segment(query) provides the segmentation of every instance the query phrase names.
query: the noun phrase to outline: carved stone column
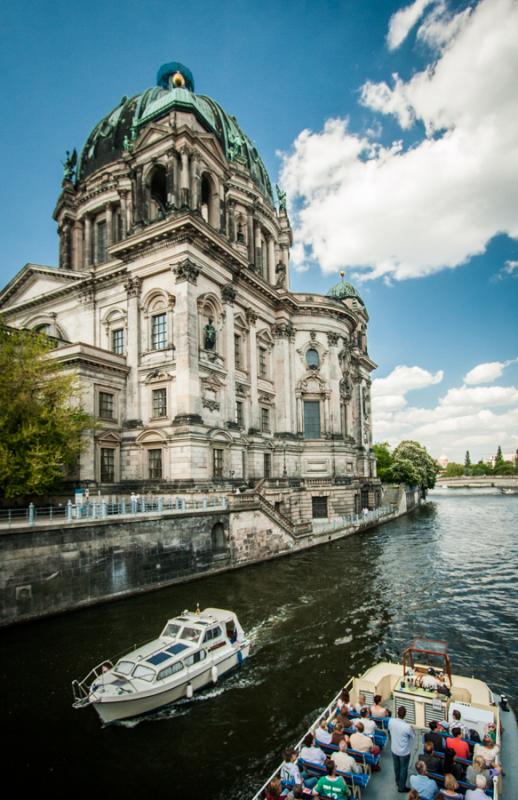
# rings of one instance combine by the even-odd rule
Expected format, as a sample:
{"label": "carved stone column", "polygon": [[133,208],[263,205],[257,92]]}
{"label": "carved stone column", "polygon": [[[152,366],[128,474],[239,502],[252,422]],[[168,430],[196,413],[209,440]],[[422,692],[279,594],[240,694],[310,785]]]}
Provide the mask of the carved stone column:
{"label": "carved stone column", "polygon": [[81,270],[83,266],[83,222],[77,219],[74,223],[72,233],[72,268],[75,270]]}
{"label": "carved stone column", "polygon": [[225,307],[225,359],[227,371],[227,381],[225,403],[225,418],[232,428],[236,422],[236,404],[235,359],[235,345],[234,310],[233,303],[235,302],[236,292],[233,286],[230,284],[223,287],[221,294]]}
{"label": "carved stone column", "polygon": [[251,309],[247,309],[246,315],[249,326],[250,362],[251,403],[251,407],[250,428],[260,431],[259,412],[258,389],[257,341],[256,334],[256,315]]}
{"label": "carved stone column", "polygon": [[328,332],[327,336],[329,349],[329,384],[331,393],[330,400],[330,433],[334,435],[339,435],[341,431],[340,385],[341,373],[338,355],[339,334],[332,332]]}
{"label": "carved stone column", "polygon": [[92,265],[92,221],[90,216],[87,213],[84,218],[84,265],[86,269]]}
{"label": "carved stone column", "polygon": [[248,256],[250,264],[255,264],[255,255],[254,250],[255,246],[254,229],[254,220],[253,215],[251,210],[249,210],[247,218],[247,234]]}
{"label": "carved stone column", "polygon": [[109,248],[114,241],[113,232],[113,207],[111,203],[108,203],[106,209],[106,247]]}
{"label": "carved stone column", "polygon": [[199,270],[192,261],[186,259],[173,269],[176,279],[176,301],[174,319],[174,334],[176,365],[176,394],[177,412],[173,424],[197,424],[202,422],[201,411],[201,396],[199,376],[198,330],[197,300],[195,290]]}
{"label": "carved stone column", "polygon": [[254,261],[256,268],[257,273],[263,277],[265,277],[265,265],[263,264],[261,242],[262,239],[261,234],[261,226],[257,221],[255,224],[255,249],[254,247],[255,254]]}
{"label": "carved stone column", "polygon": [[275,357],[275,384],[283,389],[276,395],[277,430],[281,433],[292,433],[294,427],[292,413],[292,407],[290,341],[293,334],[293,329],[290,323],[285,320],[275,325],[273,330],[275,339],[274,353]]}
{"label": "carved stone column", "polygon": [[189,208],[190,173],[189,162],[189,150],[184,146],[181,150],[181,177],[180,181],[181,193],[181,208]]}
{"label": "carved stone column", "polygon": [[121,224],[120,239],[122,240],[126,238],[130,225],[128,217],[128,212],[127,191],[119,191],[120,201],[120,212]]}
{"label": "carved stone column", "polygon": [[191,210],[199,210],[201,206],[201,179],[199,166],[200,166],[199,158],[196,152],[192,155],[191,163],[190,188]]}
{"label": "carved stone column", "polygon": [[169,207],[172,208],[176,207],[175,196],[176,177],[175,172],[175,167],[176,157],[174,148],[167,153],[166,168],[166,184],[167,202]]}
{"label": "carved stone column", "polygon": [[126,404],[126,413],[127,421],[136,425],[141,419],[138,376],[138,369],[140,361],[140,311],[139,306],[141,287],[141,280],[137,277],[130,277],[126,282],[125,287],[127,295],[127,316],[126,343],[127,363],[130,369],[127,379]]}
{"label": "carved stone column", "polygon": [[275,254],[275,242],[273,236],[270,236],[268,240],[268,261],[267,270],[265,270],[265,276],[269,283],[274,287],[276,283],[276,276],[275,269],[276,265]]}

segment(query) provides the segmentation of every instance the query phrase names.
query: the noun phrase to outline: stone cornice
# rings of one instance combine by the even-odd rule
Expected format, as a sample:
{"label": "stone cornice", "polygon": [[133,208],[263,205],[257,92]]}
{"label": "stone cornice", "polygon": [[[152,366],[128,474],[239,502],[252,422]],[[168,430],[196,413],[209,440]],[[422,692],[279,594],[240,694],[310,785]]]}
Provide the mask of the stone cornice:
{"label": "stone cornice", "polygon": [[[75,283],[83,280],[88,277],[88,273],[65,270],[33,264],[26,264],[7,285],[0,294],[0,307],[22,287],[29,279],[35,275],[42,275],[50,277],[54,280],[58,281],[62,280]],[[63,286],[58,289],[45,294],[43,297],[33,298],[15,307],[21,309],[28,306],[41,303],[43,299],[47,300],[48,298],[59,297],[62,293],[70,290],[71,286]]]}

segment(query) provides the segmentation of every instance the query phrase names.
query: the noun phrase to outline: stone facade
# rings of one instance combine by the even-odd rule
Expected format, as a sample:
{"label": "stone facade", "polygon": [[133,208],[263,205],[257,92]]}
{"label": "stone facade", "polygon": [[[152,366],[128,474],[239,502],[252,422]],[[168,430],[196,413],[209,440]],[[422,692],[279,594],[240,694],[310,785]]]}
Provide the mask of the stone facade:
{"label": "stone facade", "polygon": [[50,356],[78,374],[84,406],[99,422],[82,455],[76,480],[114,493],[128,487],[161,491],[238,484],[258,485],[266,498],[295,522],[315,516],[332,517],[378,503],[379,489],[371,447],[370,373],[376,366],[367,353],[367,311],[355,289],[343,281],[327,296],[289,291],[288,274],[291,231],[283,192],[275,205],[268,175],[253,143],[213,99],[195,94],[193,76],[179,63],[161,67],[158,86],[120,104],[92,130],[79,159],[69,157],[55,214],[60,240],[59,268],[27,264],[0,294],[0,310],[9,325],[47,332],[58,344]]}

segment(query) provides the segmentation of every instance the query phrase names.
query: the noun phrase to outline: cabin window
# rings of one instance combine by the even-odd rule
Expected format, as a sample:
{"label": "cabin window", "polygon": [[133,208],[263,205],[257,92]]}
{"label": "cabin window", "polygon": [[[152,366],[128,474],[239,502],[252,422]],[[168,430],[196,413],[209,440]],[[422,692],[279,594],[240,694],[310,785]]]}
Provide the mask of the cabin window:
{"label": "cabin window", "polygon": [[157,680],[162,680],[167,677],[171,675],[179,672],[183,670],[183,666],[184,666],[182,661],[178,661],[160,671],[157,676]]}
{"label": "cabin window", "polygon": [[184,627],[181,636],[182,639],[189,641],[197,642],[200,634],[200,632],[196,629],[188,627]]}
{"label": "cabin window", "polygon": [[188,667],[198,663],[206,659],[206,652],[203,650],[195,653],[185,658],[185,665]]}
{"label": "cabin window", "polygon": [[218,626],[217,628],[208,630],[205,634],[203,641],[207,642],[220,637],[222,632],[220,627]]}
{"label": "cabin window", "polygon": [[142,679],[151,682],[154,680],[156,674],[155,671],[142,665],[137,665],[133,672],[133,677]]}
{"label": "cabin window", "polygon": [[124,675],[129,675],[134,667],[134,663],[129,661],[119,661],[115,667],[115,671]]}

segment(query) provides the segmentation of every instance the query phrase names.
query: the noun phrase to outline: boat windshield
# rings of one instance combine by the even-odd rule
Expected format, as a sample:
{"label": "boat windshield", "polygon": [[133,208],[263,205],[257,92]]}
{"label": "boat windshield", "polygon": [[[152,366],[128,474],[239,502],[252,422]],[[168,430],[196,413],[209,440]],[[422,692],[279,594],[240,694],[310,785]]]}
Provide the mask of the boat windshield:
{"label": "boat windshield", "polygon": [[174,623],[168,623],[164,631],[164,635],[171,638],[177,638],[178,635],[181,629],[181,625]]}
{"label": "boat windshield", "polygon": [[129,675],[134,667],[135,666],[134,662],[122,660],[115,665],[114,671],[124,675]]}
{"label": "boat windshield", "polygon": [[154,680],[155,675],[155,671],[142,665],[137,665],[134,670],[133,677],[142,679],[150,682]]}
{"label": "boat windshield", "polygon": [[180,638],[192,642],[197,642],[200,636],[200,631],[194,628],[189,627],[185,626],[182,631]]}

